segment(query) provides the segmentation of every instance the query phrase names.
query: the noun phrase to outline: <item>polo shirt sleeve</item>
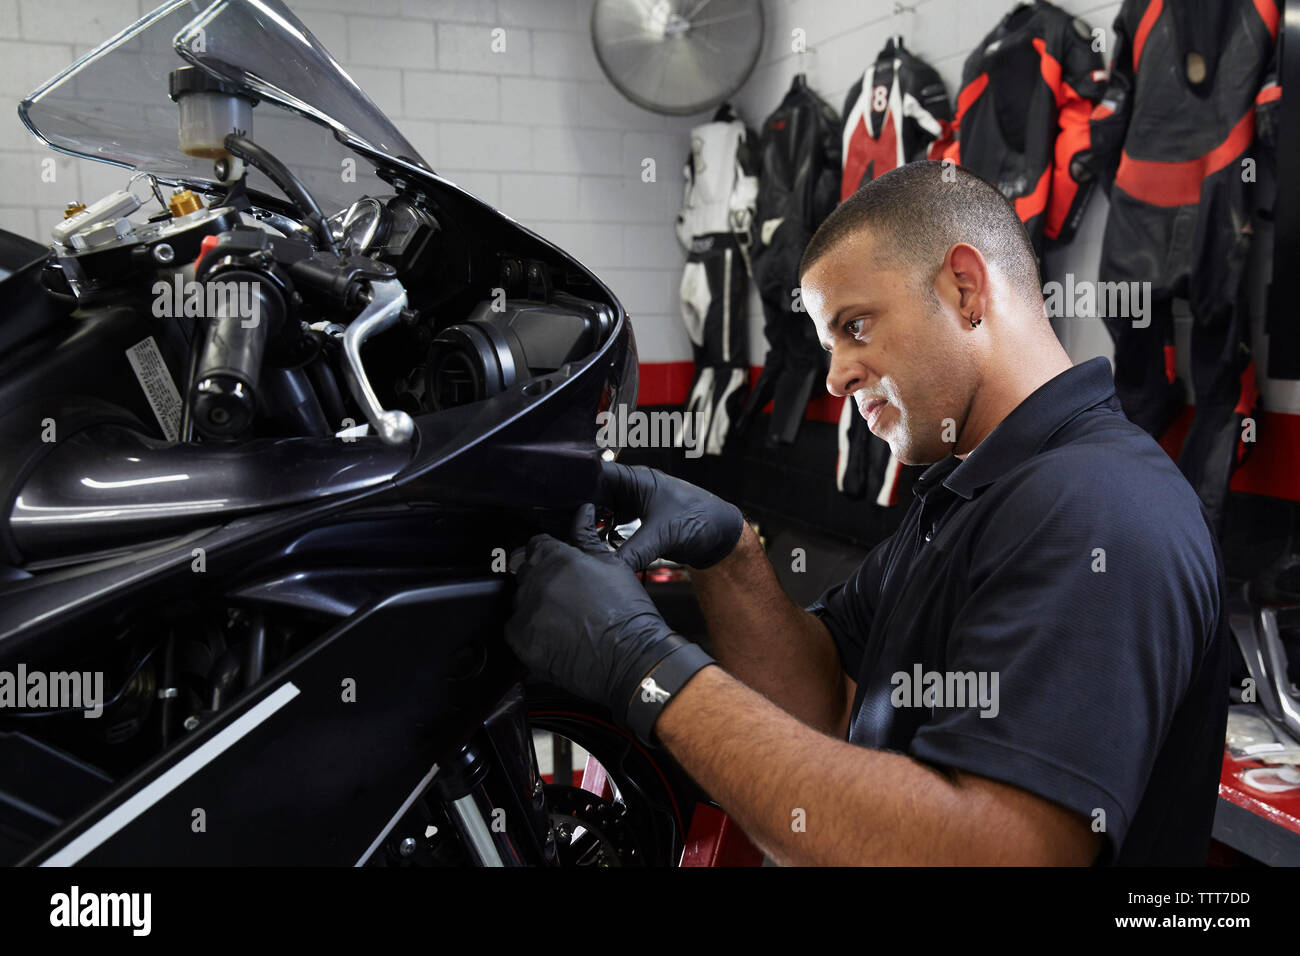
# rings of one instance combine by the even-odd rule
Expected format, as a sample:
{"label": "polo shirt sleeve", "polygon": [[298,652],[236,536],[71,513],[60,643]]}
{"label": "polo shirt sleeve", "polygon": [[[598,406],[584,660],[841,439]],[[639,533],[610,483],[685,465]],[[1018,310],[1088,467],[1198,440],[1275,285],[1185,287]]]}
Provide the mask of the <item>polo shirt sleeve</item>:
{"label": "polo shirt sleeve", "polygon": [[812,604],[804,609],[820,618],[833,638],[844,671],[854,679],[858,678],[864,650],[876,611],[887,557],[893,541],[892,535],[875,546],[854,573],[845,581],[828,589]]}
{"label": "polo shirt sleeve", "polygon": [[969,541],[969,593],[945,644],[944,675],[984,675],[989,692],[984,701],[955,706],[951,696],[942,700],[911,740],[910,754],[925,762],[1006,782],[1078,812],[1106,837],[1102,863],[1117,854],[1140,801],[1159,749],[1216,627],[1219,601],[1216,555],[1208,530],[1169,515],[1199,515],[1199,508],[1173,509],[1161,495],[1194,494],[1179,476],[1140,489],[1079,456],[1060,460],[1011,488]]}

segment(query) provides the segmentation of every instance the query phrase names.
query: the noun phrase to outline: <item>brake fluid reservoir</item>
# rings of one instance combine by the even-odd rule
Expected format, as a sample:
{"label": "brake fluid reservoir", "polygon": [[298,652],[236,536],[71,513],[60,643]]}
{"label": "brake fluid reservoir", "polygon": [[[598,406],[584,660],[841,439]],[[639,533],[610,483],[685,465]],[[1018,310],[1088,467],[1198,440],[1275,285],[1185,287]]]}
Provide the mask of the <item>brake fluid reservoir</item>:
{"label": "brake fluid reservoir", "polygon": [[257,101],[232,85],[227,84],[197,68],[187,65],[169,74],[169,95],[177,103],[179,112],[179,148],[187,155],[215,160],[227,160],[227,173],[222,182],[233,182],[243,175],[243,163],[228,153],[224,146],[224,137],[233,132],[251,136],[253,107]]}

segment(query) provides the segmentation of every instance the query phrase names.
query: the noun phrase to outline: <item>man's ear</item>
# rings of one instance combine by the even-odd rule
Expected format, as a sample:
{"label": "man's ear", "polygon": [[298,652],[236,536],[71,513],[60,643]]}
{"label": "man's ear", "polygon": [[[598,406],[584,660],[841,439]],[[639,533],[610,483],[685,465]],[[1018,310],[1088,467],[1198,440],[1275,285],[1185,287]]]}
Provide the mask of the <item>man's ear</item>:
{"label": "man's ear", "polygon": [[990,278],[987,263],[979,250],[967,243],[955,243],[949,248],[940,272],[941,294],[965,319],[973,315],[977,320],[987,313],[990,288]]}

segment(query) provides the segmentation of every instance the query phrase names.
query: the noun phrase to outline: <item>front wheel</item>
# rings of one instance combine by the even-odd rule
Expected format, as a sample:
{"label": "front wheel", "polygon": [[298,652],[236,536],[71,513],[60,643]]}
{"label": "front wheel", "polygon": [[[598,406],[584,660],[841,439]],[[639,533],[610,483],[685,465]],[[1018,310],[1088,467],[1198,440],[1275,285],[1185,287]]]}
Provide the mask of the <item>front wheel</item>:
{"label": "front wheel", "polygon": [[572,779],[553,779],[545,785],[546,805],[553,826],[561,865],[584,866],[679,866],[695,805],[704,795],[663,749],[647,749],[627,732],[617,727],[604,710],[547,685],[534,685],[526,689],[528,721],[533,730],[535,744],[551,745],[553,754],[564,741],[589,755],[584,767],[576,768]]}

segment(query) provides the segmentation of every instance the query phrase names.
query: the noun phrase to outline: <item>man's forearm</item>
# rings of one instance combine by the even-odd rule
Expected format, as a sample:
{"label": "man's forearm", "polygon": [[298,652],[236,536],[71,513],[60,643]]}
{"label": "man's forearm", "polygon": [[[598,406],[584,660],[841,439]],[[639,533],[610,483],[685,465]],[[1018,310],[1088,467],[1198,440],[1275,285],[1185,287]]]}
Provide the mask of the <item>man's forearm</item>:
{"label": "man's forearm", "polygon": [[830,733],[838,733],[846,705],[842,669],[830,635],[820,621],[793,603],[781,588],[754,531],[747,524],[733,553],[712,569],[692,571],[692,579],[718,661],[731,674],[810,725]]}
{"label": "man's forearm", "polygon": [[1081,818],[1062,824],[1060,815],[1067,812],[1001,784],[961,774],[952,779],[905,755],[859,747],[821,733],[800,722],[714,665],[699,671],[670,701],[656,723],[655,733],[679,763],[776,862],[786,865],[908,865],[1089,863],[1099,846]]}
{"label": "man's forearm", "polygon": [[844,865],[936,862],[919,808],[940,801],[950,786],[943,777],[900,754],[865,749],[834,739],[803,724],[715,667],[708,667],[689,682],[663,712],[656,726],[657,736],[689,774],[728,812],[774,861],[786,865]]}

